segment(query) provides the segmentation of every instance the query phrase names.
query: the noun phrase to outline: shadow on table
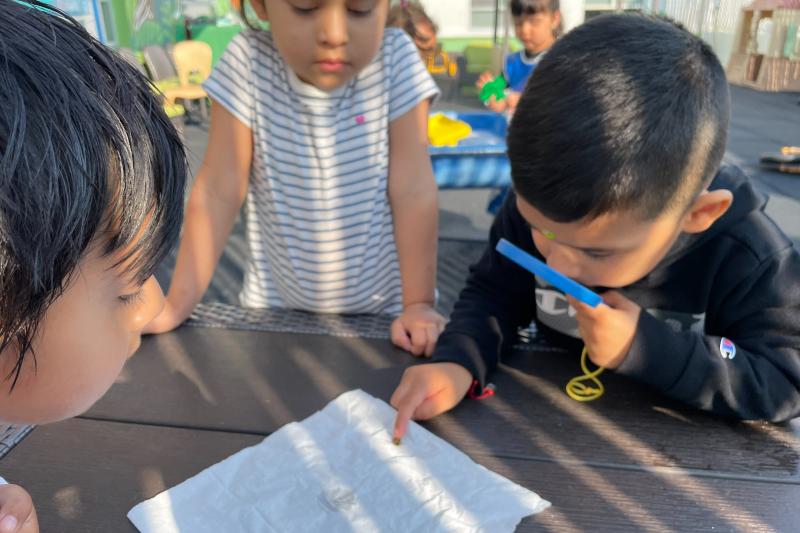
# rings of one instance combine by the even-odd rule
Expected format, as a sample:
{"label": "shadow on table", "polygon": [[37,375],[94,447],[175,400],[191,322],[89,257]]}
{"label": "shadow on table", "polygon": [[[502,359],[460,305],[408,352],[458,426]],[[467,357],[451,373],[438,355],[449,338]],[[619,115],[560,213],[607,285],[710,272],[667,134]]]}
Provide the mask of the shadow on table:
{"label": "shadow on table", "polygon": [[[531,522],[561,531],[578,512],[577,523],[586,524],[596,515],[599,529],[664,530],[686,531],[715,525],[723,529],[766,530],[790,530],[786,509],[792,509],[788,495],[800,496],[800,440],[787,425],[728,421],[681,406],[628,379],[608,373],[600,376],[607,390],[604,396],[592,403],[575,402],[564,393],[565,382],[579,372],[578,355],[520,352],[510,355],[494,377],[496,395],[480,402],[466,401],[449,416],[430,421],[427,427],[500,473],[507,470],[512,478],[553,501],[554,507]],[[678,517],[673,514],[676,508],[685,509]],[[560,481],[549,491],[553,477]]]}

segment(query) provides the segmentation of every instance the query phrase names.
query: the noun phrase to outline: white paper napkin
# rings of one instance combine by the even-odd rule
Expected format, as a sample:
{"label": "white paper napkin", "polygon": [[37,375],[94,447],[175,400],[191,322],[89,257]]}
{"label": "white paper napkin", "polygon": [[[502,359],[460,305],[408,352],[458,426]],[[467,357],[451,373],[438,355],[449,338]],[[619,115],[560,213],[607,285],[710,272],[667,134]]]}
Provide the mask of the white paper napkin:
{"label": "white paper napkin", "polygon": [[127,516],[142,533],[265,532],[299,532],[303,531],[350,532],[396,531],[401,532],[511,532],[523,517],[542,511],[550,505],[538,495],[473,462],[469,457],[416,423],[411,423],[401,446],[392,444],[391,430],[396,412],[389,405],[358,389],[343,394],[303,422],[290,423],[255,446],[243,450],[178,485],[134,507]]}

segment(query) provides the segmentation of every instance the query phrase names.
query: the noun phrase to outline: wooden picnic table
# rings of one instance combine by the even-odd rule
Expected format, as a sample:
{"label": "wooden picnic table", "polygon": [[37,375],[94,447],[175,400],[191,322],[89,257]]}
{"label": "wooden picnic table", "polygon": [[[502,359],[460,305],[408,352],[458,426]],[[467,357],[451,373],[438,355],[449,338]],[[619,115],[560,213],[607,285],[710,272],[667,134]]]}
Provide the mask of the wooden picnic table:
{"label": "wooden picnic table", "polygon": [[[583,404],[567,398],[562,386],[578,369],[578,357],[551,350],[521,350],[509,355],[493,378],[497,395],[481,401],[469,400],[425,426],[471,456],[476,461],[551,500],[553,507],[522,522],[517,531],[798,531],[800,516],[800,424],[777,425],[727,421],[683,408],[633,382],[609,373],[602,376],[607,392],[599,401]],[[254,444],[288,422],[305,418],[345,391],[358,388],[387,401],[403,370],[414,360],[384,340],[207,328],[184,327],[172,333],[148,338],[107,395],[83,417],[37,428],[0,462],[3,476],[26,487],[35,500],[43,532],[113,532],[136,531],[125,517],[130,508],[240,450]]]}

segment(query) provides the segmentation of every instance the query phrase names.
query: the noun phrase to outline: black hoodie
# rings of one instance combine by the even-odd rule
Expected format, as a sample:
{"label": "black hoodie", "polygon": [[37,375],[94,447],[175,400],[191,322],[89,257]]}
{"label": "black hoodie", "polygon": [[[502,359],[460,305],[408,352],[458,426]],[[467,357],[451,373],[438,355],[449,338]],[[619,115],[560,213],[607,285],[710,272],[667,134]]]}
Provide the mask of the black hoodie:
{"label": "black hoodie", "polygon": [[[764,212],[766,198],[754,190],[745,175],[736,167],[723,167],[709,188],[730,190],[735,198],[731,207],[707,232],[681,236],[665,258],[645,277],[619,291],[642,308],[632,348],[616,372],[650,384],[667,395],[695,407],[731,417],[783,421],[800,415],[800,256],[790,241]],[[502,237],[542,259],[510,193],[492,225],[489,246],[478,263],[474,265],[446,328],[439,339],[431,362],[457,362],[469,370],[482,386],[506,349],[517,341],[517,329],[535,321],[541,330],[557,331],[567,346],[579,350],[576,321],[562,294],[495,252],[495,244]]]}

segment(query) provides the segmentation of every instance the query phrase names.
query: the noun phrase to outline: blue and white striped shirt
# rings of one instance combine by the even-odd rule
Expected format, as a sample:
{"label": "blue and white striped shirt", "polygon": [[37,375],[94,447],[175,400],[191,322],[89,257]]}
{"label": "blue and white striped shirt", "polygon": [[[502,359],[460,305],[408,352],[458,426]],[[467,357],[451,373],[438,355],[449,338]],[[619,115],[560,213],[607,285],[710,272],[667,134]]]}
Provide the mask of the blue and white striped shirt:
{"label": "blue and white striped shirt", "polygon": [[253,156],[247,202],[246,223],[250,253],[240,300],[246,307],[278,307],[337,313],[399,313],[402,309],[402,291],[394,235],[393,221],[387,194],[389,159],[389,123],[439,92],[425,68],[412,41],[399,29],[386,29],[380,50],[375,59],[348,84],[327,93],[300,81],[286,65],[274,45],[269,31],[244,31],[233,39],[204,86],[211,97],[253,131]]}

